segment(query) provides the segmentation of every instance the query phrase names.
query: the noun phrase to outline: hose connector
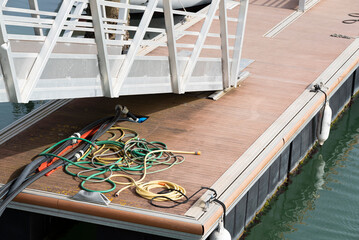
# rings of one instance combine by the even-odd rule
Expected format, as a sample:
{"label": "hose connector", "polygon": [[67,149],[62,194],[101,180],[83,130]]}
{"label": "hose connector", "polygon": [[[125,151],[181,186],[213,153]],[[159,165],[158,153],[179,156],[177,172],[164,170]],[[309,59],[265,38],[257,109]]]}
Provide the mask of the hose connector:
{"label": "hose connector", "polygon": [[78,141],[78,139],[75,139],[76,138],[80,138],[81,136],[81,134],[77,132],[70,136],[70,138],[73,138],[74,138],[74,139],[72,139],[72,144],[76,144]]}
{"label": "hose connector", "polygon": [[82,150],[81,150],[74,155],[74,156],[76,159],[77,162],[84,154],[84,151]]}
{"label": "hose connector", "polygon": [[129,111],[127,107],[125,106],[120,105],[116,105],[115,110],[117,111],[115,112],[120,112],[122,114],[126,116],[127,115]]}

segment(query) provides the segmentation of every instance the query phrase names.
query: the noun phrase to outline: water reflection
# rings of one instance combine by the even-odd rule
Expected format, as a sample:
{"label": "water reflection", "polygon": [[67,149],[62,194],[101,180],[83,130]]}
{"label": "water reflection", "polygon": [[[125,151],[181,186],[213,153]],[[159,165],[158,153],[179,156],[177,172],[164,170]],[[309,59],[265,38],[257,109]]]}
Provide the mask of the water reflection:
{"label": "water reflection", "polygon": [[325,182],[324,178],[325,170],[325,163],[321,154],[319,154],[318,159],[319,164],[317,170],[316,176],[317,178],[317,182],[315,183],[315,187],[319,190],[323,189],[322,186],[323,186]]}
{"label": "water reflection", "polygon": [[42,104],[44,102],[42,101],[32,101],[30,102],[25,104],[19,103],[11,103],[12,107],[13,111],[12,109],[13,116],[15,120],[29,113],[38,106]]}
{"label": "water reflection", "polygon": [[1,129],[5,127],[20,118],[38,107],[44,103],[46,101],[32,101],[26,104],[14,103],[3,102],[5,103],[0,103],[0,129]]}
{"label": "water reflection", "polygon": [[358,131],[359,127],[359,101],[357,100],[338,122],[333,126],[329,138],[324,145],[307,163],[302,166],[299,174],[291,178],[291,182],[285,192],[280,195],[271,203],[270,208],[261,218],[259,223],[251,229],[249,235],[244,239],[359,239],[359,205],[358,207],[359,197],[358,193],[359,187],[359,176],[357,173],[359,170],[359,135]]}

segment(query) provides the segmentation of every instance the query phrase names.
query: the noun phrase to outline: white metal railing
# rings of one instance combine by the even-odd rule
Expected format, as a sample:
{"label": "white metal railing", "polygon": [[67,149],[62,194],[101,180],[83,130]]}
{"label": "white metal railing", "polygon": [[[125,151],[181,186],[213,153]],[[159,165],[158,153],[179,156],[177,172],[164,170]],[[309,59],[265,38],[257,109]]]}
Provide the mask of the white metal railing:
{"label": "white metal railing", "polygon": [[[38,0],[29,0],[30,9],[9,7],[6,0],[0,0],[0,60],[3,81],[7,100],[17,102],[27,102],[32,99],[37,98],[47,99],[51,97],[64,98],[70,96],[59,93],[64,89],[76,88],[76,95],[82,90],[87,92],[79,96],[98,96],[117,97],[124,94],[146,93],[146,87],[149,93],[160,92],[168,92],[168,86],[173,93],[183,93],[189,90],[198,90],[198,86],[203,85],[203,90],[214,90],[225,89],[232,86],[236,86],[240,70],[241,53],[248,6],[248,0],[233,1],[219,0],[214,0],[205,8],[197,12],[191,12],[172,9],[172,2],[168,0],[163,0],[163,8],[157,8],[158,0],[149,0],[147,6],[139,6],[131,4],[126,0],[115,2],[100,0],[63,0],[59,9],[55,12],[40,10]],[[165,48],[167,53],[168,76],[162,75],[157,78],[169,79],[169,83],[165,82],[160,85],[145,83],[146,78],[149,74],[145,70],[141,70],[143,81],[132,76],[135,71],[134,64],[140,57],[157,48]],[[221,71],[211,73],[214,80],[209,79],[207,83],[198,83],[196,87],[191,88],[189,84],[195,76],[199,62],[211,62],[210,57],[200,57],[207,51],[217,51]],[[83,87],[76,87],[70,80],[74,82],[79,71],[87,72],[92,71],[93,65],[84,68],[85,61],[92,61],[97,60],[99,77],[91,76],[85,79],[89,82],[95,82],[99,79],[101,91],[95,86],[91,91],[91,86]],[[144,12],[137,26],[130,26],[127,22],[127,13],[134,10]],[[164,23],[162,27],[149,25],[155,13],[162,13]],[[149,60],[154,68],[157,63],[163,67],[163,59],[155,56],[141,57],[141,61]],[[28,29],[29,34],[15,34],[7,31],[12,27],[19,27]],[[228,8],[232,8],[239,5],[238,18],[231,18],[227,17]],[[131,84],[128,79],[133,79],[144,84],[139,91],[137,86],[131,86],[135,91],[124,90],[124,83],[127,90]],[[61,66],[60,60],[71,62],[80,68],[73,70]],[[106,11],[110,8],[118,9],[119,17],[115,19],[111,16],[107,16]],[[179,16],[186,17],[186,21],[177,23],[174,20]],[[229,32],[227,24],[235,24],[235,32]],[[200,30],[195,31],[190,28],[195,24],[201,24]],[[187,56],[179,56],[179,49],[188,52]],[[144,38],[149,33],[159,35],[150,39]],[[218,32],[212,31],[211,26],[218,24]],[[53,81],[54,75],[59,79],[64,79],[63,84],[59,81]],[[51,90],[53,82],[59,82],[55,87]],[[189,42],[183,41],[185,37],[191,38]],[[49,69],[58,73],[48,74]],[[91,14],[85,13],[87,9],[91,9]],[[45,91],[55,91],[52,95]],[[222,79],[219,85],[217,82],[218,78]],[[4,101],[5,97],[0,97],[0,101]],[[82,46],[87,50],[79,50]],[[56,67],[53,61],[58,61]],[[132,37],[126,38],[127,33]],[[82,63],[77,60],[83,58]]]}

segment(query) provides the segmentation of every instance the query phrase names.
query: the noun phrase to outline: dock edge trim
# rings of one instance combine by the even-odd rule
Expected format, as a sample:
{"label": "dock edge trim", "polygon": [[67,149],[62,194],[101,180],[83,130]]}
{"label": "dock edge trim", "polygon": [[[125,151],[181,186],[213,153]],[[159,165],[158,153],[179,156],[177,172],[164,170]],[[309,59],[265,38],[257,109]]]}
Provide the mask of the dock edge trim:
{"label": "dock edge trim", "polygon": [[40,191],[27,189],[25,192],[19,194],[10,205],[11,208],[67,218],[75,219],[81,221],[119,228],[125,228],[128,230],[138,231],[151,234],[170,237],[179,236],[183,239],[201,239],[203,232],[203,226],[197,220],[187,217],[183,217],[176,215],[164,214],[152,211],[127,207],[123,207],[117,204],[106,206],[72,200],[67,197],[57,194],[51,194],[51,196],[46,196],[40,195]]}
{"label": "dock edge trim", "polygon": [[[237,173],[227,170],[212,186],[219,194],[219,198],[227,207],[228,212],[239,202],[244,195],[259,178],[275,159],[295,137],[301,130],[305,124],[319,111],[324,99],[323,95],[310,93],[308,87],[287,109],[252,145],[233,165],[232,168],[236,169]],[[328,96],[334,94],[355,69],[359,66],[359,39],[356,39],[345,49],[313,83],[313,84],[322,82],[330,88],[327,91]],[[222,208],[216,204],[212,204],[205,212],[201,211],[200,206],[207,194],[204,194],[187,212],[185,215],[194,217],[200,221],[204,227],[204,236],[207,236],[216,228],[218,221],[222,214]],[[241,170],[236,165],[251,157],[251,162],[248,166]],[[226,185],[222,182],[229,182],[231,178],[233,182],[229,184],[224,188],[220,187]],[[283,126],[276,134],[273,129],[279,126]],[[264,139],[267,139],[264,145]],[[287,121],[283,122],[286,117]],[[257,164],[253,164],[256,160]]]}

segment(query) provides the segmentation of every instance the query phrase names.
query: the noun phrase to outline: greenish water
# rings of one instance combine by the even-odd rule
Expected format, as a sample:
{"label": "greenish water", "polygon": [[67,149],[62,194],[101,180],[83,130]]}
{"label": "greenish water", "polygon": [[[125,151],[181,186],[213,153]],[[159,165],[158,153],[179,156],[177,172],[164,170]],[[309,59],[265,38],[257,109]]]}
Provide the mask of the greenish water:
{"label": "greenish water", "polygon": [[43,103],[45,102],[43,101],[33,101],[26,104],[12,103],[0,103],[0,129],[1,129],[30,112],[34,109],[35,109]]}
{"label": "greenish water", "polygon": [[359,100],[357,99],[354,103],[334,125],[331,130],[330,137],[325,143],[300,169],[299,174],[291,177],[290,182],[286,190],[270,203],[270,207],[260,219],[260,223],[251,228],[248,236],[245,237],[246,240],[263,239],[359,239],[359,125]]}
{"label": "greenish water", "polygon": [[[26,104],[10,103],[0,103],[0,129],[1,129],[28,113],[42,104],[45,101],[33,101]],[[47,11],[53,11],[59,8],[59,4],[61,3],[61,0],[39,0],[39,6],[40,10]],[[11,26],[13,27],[7,28],[8,34],[15,34],[19,33],[24,34],[34,34],[34,30],[31,28],[21,27],[17,27]],[[12,7],[29,8],[29,0],[8,0],[6,7]],[[14,15],[27,15],[25,14],[11,14]]]}

